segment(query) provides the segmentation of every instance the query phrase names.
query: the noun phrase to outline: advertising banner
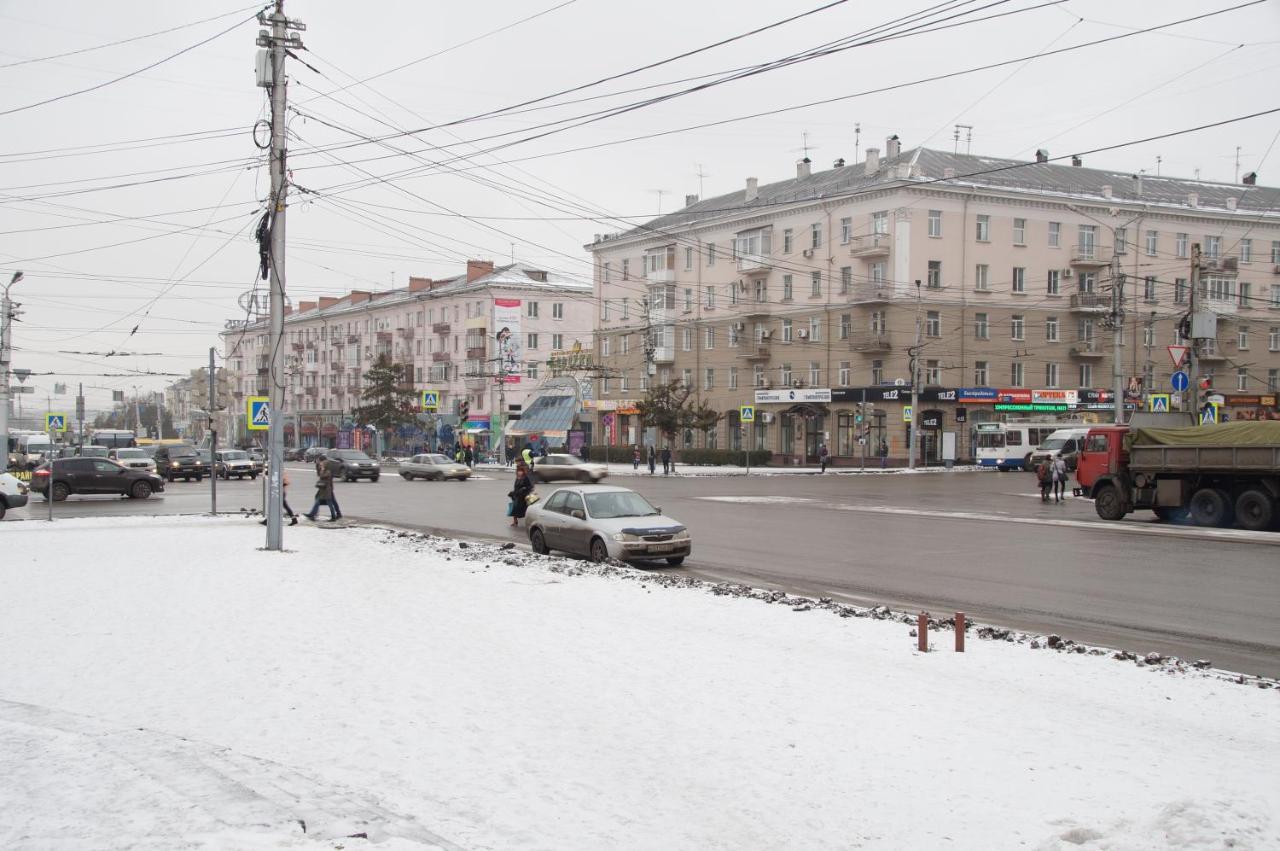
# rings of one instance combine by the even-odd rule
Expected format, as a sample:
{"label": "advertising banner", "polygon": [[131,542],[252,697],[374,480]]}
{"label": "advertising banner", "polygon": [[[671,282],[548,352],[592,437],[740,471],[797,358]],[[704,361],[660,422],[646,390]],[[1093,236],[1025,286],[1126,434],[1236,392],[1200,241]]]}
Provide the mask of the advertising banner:
{"label": "advertising banner", "polygon": [[496,298],[494,302],[494,323],[499,361],[499,370],[505,383],[520,383],[524,367],[523,360],[523,339],[521,326],[522,316],[522,299]]}

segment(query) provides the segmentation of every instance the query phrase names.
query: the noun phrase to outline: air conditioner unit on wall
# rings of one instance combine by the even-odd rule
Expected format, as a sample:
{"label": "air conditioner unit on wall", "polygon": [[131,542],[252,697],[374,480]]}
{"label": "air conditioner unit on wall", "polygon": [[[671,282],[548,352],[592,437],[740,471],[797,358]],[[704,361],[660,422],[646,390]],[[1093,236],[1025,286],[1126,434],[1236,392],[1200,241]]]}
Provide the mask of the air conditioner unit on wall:
{"label": "air conditioner unit on wall", "polygon": [[1073,276],[1073,272],[1070,268],[1066,268],[1061,270],[1061,278],[1065,280],[1070,280]]}
{"label": "air conditioner unit on wall", "polygon": [[775,414],[768,412],[764,412],[759,415],[760,421],[766,424],[770,424],[774,422]]}
{"label": "air conditioner unit on wall", "polygon": [[804,249],[802,252],[803,257],[808,258],[812,258],[814,253],[814,249]]}
{"label": "air conditioner unit on wall", "polygon": [[799,388],[803,386],[803,381],[799,379],[793,379],[792,384],[793,388]]}
{"label": "air conditioner unit on wall", "polygon": [[798,329],[797,334],[798,338],[802,340],[807,340],[809,336],[809,331],[806,329]]}

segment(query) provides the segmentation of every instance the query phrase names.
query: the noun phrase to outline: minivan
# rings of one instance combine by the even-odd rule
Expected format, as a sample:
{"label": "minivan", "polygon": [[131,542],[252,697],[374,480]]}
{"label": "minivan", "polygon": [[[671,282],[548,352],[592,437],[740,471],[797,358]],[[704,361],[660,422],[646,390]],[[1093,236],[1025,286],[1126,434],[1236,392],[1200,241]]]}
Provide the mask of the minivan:
{"label": "minivan", "polygon": [[53,451],[53,444],[48,435],[43,433],[20,434],[15,450],[16,460],[18,466],[32,471],[51,455]]}
{"label": "minivan", "polygon": [[1031,471],[1042,461],[1063,457],[1068,471],[1075,471],[1077,463],[1077,455],[1089,431],[1089,426],[1058,429],[1050,434],[1031,455]]}

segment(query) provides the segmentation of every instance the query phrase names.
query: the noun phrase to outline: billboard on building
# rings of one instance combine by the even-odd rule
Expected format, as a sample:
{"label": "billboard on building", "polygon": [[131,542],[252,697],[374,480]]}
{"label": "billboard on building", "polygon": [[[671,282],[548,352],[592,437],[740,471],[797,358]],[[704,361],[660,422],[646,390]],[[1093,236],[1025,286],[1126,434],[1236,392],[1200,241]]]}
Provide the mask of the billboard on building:
{"label": "billboard on building", "polygon": [[494,327],[497,343],[496,350],[500,359],[498,364],[504,383],[520,383],[523,370],[523,342],[521,326],[522,314],[522,299],[496,298],[494,302]]}

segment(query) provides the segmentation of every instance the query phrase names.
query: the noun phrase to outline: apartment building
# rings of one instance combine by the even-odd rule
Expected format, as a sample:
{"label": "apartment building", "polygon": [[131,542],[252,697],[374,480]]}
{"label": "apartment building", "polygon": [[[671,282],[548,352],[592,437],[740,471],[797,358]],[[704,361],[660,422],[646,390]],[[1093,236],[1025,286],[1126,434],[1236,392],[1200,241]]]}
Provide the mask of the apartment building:
{"label": "apartment building", "polygon": [[[494,445],[506,419],[500,405],[519,412],[547,379],[546,361],[576,345],[592,350],[593,300],[590,284],[517,263],[496,268],[492,261],[468,261],[466,274],[442,280],[411,276],[407,287],[378,292],[354,290],[347,295],[300,302],[286,312],[284,325],[288,387],[284,416],[286,445],[343,445],[350,441],[355,425],[351,412],[360,405],[365,373],[383,355],[409,368],[415,390],[436,392],[441,423],[456,427],[464,402],[468,411],[463,427],[482,449]],[[270,356],[267,318],[230,323],[222,335],[232,399],[230,433],[247,440],[244,421],[247,397],[267,395]]]}
{"label": "apartment building", "polygon": [[[1020,415],[1109,419],[1114,385],[1113,289],[1122,285],[1123,320],[1118,370],[1131,406],[1142,406],[1151,393],[1169,392],[1173,366],[1166,347],[1185,342],[1183,322],[1190,309],[1193,248],[1200,247],[1199,307],[1217,315],[1216,337],[1198,350],[1200,371],[1238,417],[1274,416],[1280,366],[1280,189],[1228,184],[1090,169],[1077,160],[1070,165],[954,154],[925,148],[904,150],[893,136],[884,150],[867,149],[865,162],[816,172],[803,160],[790,179],[762,186],[751,177],[738,192],[703,200],[689,195],[684,208],[624,233],[598,237],[588,247],[595,259],[598,358],[617,376],[599,381],[596,416],[615,442],[631,443],[642,434],[634,406],[653,382],[683,381],[726,417],[715,430],[678,436],[677,445],[740,448],[745,440],[790,462],[812,461],[823,442],[840,463],[850,463],[883,438],[895,459],[907,456],[908,418],[917,415],[924,451],[935,456],[942,432],[954,431],[964,458],[977,422]],[[920,412],[910,412],[911,356],[919,327]],[[748,403],[758,407],[754,426],[741,428],[737,410]]]}

